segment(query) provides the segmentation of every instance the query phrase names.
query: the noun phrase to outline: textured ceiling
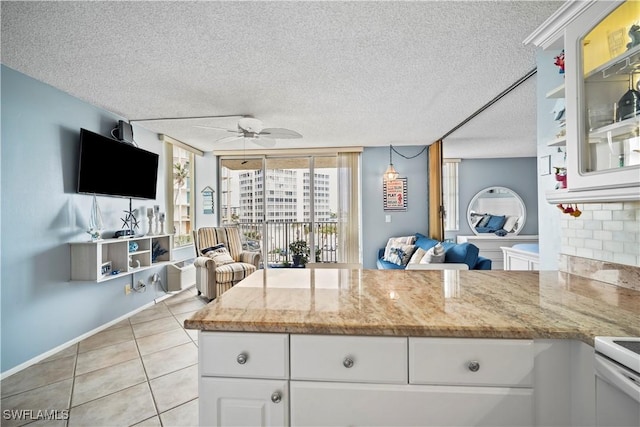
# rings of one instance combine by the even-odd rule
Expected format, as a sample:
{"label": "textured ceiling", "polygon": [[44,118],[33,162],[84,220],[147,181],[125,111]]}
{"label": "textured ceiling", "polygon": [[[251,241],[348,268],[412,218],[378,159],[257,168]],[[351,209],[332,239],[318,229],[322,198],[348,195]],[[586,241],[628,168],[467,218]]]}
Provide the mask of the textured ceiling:
{"label": "textured ceiling", "polygon": [[[374,146],[427,144],[435,141],[522,76],[535,67],[535,47],[522,45],[522,40],[562,5],[558,2],[527,1],[335,2],[2,2],[2,63],[88,102],[132,120],[203,116],[248,115],[261,119],[267,127],[291,128],[305,136],[300,140],[277,140],[276,148],[315,147],[353,145]],[[447,157],[510,157],[535,156],[536,151],[535,76],[446,139],[444,150]],[[200,120],[133,122],[205,150],[242,148],[240,143],[224,145],[212,143],[230,133],[193,127],[197,125],[234,128],[238,118]],[[246,149],[258,147],[247,141]]]}

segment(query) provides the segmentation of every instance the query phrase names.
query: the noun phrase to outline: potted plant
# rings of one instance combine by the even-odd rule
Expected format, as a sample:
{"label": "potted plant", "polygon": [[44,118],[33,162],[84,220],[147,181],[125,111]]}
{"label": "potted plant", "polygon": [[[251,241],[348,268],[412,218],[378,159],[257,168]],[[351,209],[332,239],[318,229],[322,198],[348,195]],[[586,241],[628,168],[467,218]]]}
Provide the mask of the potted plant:
{"label": "potted plant", "polygon": [[292,259],[294,266],[304,266],[308,262],[308,258],[310,253],[310,248],[305,240],[297,240],[289,244],[289,249],[292,256]]}

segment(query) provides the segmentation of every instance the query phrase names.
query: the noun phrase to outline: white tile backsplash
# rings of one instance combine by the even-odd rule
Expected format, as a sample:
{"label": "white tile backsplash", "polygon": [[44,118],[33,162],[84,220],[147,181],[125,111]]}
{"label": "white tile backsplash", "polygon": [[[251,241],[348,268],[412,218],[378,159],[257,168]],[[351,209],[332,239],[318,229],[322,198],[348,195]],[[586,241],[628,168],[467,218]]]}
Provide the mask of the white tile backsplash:
{"label": "white tile backsplash", "polygon": [[611,261],[622,264],[640,267],[640,202],[624,202],[622,203],[599,203],[579,205],[583,213],[580,217],[566,217],[560,221],[562,233],[561,244],[561,250],[563,254],[572,255],[603,261]]}

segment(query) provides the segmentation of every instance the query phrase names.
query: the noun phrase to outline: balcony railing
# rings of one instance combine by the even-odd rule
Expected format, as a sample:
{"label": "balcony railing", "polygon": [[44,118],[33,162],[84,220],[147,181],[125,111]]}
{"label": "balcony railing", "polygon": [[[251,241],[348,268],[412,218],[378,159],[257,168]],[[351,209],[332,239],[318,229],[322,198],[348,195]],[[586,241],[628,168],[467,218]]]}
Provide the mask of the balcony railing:
{"label": "balcony railing", "polygon": [[339,248],[337,246],[337,222],[315,222],[312,226],[312,222],[299,222],[257,223],[235,222],[231,224],[238,226],[241,232],[244,248],[248,250],[261,251],[265,247],[266,253],[265,266],[278,266],[288,263],[293,263],[289,248],[289,244],[297,240],[304,240],[311,247],[311,232],[313,226],[315,240],[315,249],[309,257],[309,262],[326,263],[338,263]]}

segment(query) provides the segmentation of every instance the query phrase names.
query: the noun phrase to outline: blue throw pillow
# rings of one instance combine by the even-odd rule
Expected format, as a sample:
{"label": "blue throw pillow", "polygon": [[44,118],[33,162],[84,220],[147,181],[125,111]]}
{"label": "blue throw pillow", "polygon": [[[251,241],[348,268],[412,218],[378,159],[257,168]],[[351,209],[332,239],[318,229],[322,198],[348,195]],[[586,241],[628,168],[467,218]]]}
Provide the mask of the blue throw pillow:
{"label": "blue throw pillow", "polygon": [[414,234],[416,237],[415,246],[421,248],[426,251],[433,247],[438,243],[440,243],[438,241],[430,238],[419,233]]}
{"label": "blue throw pillow", "polygon": [[492,215],[486,225],[486,227],[493,230],[494,231],[502,229],[503,226],[506,220],[506,216],[494,216]]}
{"label": "blue throw pillow", "polygon": [[465,242],[466,243],[457,244],[452,246],[446,250],[445,257],[445,262],[450,263],[464,263],[468,265],[469,269],[473,269],[477,261],[479,250],[475,245]]}

